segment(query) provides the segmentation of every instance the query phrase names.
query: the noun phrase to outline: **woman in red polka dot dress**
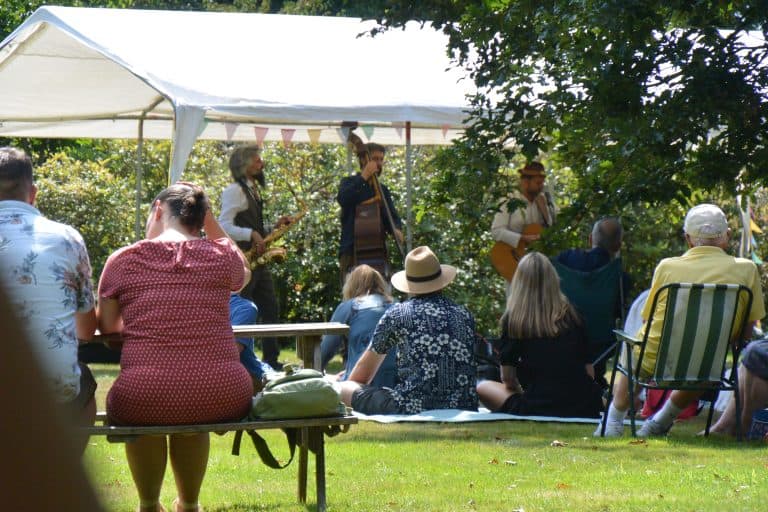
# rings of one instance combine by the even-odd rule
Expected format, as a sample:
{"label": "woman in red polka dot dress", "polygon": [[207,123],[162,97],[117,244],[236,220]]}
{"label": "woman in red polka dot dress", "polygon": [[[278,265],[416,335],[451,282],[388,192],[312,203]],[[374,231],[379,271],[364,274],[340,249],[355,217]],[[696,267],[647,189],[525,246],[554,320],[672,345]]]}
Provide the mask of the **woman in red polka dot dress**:
{"label": "woman in red polka dot dress", "polygon": [[[239,354],[229,320],[229,292],[240,290],[250,277],[248,263],[236,245],[228,238],[211,213],[208,200],[200,187],[177,183],[161,192],[153,203],[146,229],[146,239],[112,253],[104,268],[99,287],[99,327],[102,332],[121,332],[123,340],[120,373],[107,396],[107,413],[111,423],[126,425],[170,425],[220,422],[240,419],[248,413],[253,390],[251,378],[239,361]],[[143,436],[126,446],[127,459],[140,497],[140,511],[163,511],[159,498],[169,450],[178,493],[174,511],[199,510],[197,502],[208,459],[209,437],[204,433],[189,435]],[[200,229],[206,230],[207,238],[200,238]]]}

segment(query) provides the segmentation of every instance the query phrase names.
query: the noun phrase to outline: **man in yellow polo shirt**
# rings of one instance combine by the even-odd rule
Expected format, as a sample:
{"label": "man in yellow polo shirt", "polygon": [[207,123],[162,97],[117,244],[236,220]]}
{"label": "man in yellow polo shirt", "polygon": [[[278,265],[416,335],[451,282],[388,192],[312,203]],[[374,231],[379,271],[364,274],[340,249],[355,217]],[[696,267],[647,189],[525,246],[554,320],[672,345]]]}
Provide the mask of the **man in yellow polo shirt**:
{"label": "man in yellow polo shirt", "polygon": [[[731,257],[725,253],[731,234],[725,215],[719,207],[711,204],[701,204],[690,209],[685,218],[684,231],[689,250],[681,256],[663,259],[654,271],[649,297],[653,297],[657,291],[666,284],[682,282],[726,284],[741,284],[751,288],[753,299],[751,309],[748,313],[748,323],[743,336],[747,338],[755,323],[765,315],[765,311],[759,273],[755,264],[748,259]],[[675,390],[661,409],[641,427],[637,434],[643,437],[665,435],[679,413],[703,393],[697,391]],[[620,436],[623,432],[623,423],[629,407],[628,380],[625,375],[619,375],[615,384],[613,401],[609,407],[605,436]],[[652,301],[647,301],[642,313],[642,319],[646,322],[652,313],[654,317],[646,347],[642,370],[650,374],[654,368],[661,333],[666,297],[662,295],[659,299],[655,312],[651,311]]]}

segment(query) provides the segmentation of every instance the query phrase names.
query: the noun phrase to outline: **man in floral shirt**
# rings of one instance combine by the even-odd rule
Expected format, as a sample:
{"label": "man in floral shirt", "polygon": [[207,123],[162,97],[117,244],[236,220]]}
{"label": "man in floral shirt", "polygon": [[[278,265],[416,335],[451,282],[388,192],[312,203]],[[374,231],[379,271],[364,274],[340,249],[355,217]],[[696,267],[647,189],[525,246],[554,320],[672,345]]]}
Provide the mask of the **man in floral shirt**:
{"label": "man in floral shirt", "polygon": [[9,147],[0,147],[0,279],[4,282],[17,316],[22,322],[48,380],[47,385],[55,399],[65,405],[78,424],[93,424],[95,419],[95,381],[87,366],[79,364],[77,358],[79,340],[87,340],[93,336],[96,325],[91,268],[87,252],[81,235],[72,227],[46,219],[34,206],[37,190],[33,181],[31,160],[23,151]]}
{"label": "man in floral shirt", "polygon": [[[414,295],[411,299],[393,306],[383,315],[374,332],[371,343],[358,362],[347,381],[341,383],[342,400],[355,410],[367,414],[413,414],[432,409],[453,409],[476,410],[479,404],[475,388],[476,364],[473,358],[475,331],[474,319],[466,308],[456,304],[442,294],[442,290],[455,278],[456,268],[449,265],[441,265],[433,252],[426,246],[416,248],[407,255],[404,270],[392,276],[392,284],[397,290]],[[397,375],[395,388],[368,386],[389,349],[397,348]]]}

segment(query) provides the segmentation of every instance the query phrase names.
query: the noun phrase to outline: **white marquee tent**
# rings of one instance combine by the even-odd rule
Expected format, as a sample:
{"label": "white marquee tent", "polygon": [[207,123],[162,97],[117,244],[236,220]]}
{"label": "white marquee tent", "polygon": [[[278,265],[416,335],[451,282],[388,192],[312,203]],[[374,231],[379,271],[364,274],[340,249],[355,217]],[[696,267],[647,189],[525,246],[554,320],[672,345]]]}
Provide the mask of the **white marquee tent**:
{"label": "white marquee tent", "polygon": [[41,7],[0,44],[0,136],[36,137],[153,138],[174,140],[170,180],[178,180],[195,139],[337,143],[347,140],[343,121],[359,122],[361,136],[386,144],[447,144],[460,133],[473,83],[452,66],[446,51],[447,37],[433,29],[412,23],[404,30],[393,30],[372,38],[367,33],[374,23],[351,18],[255,14],[56,7]]}

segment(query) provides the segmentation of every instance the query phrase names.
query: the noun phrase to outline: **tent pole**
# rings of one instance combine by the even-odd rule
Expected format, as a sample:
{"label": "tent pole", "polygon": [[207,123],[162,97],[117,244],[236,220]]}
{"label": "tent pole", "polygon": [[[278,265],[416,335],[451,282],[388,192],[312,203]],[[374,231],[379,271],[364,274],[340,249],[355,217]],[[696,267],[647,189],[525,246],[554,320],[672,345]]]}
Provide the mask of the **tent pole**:
{"label": "tent pole", "polygon": [[405,153],[406,173],[406,247],[408,253],[412,250],[412,164],[411,141],[411,121],[406,121],[405,129],[406,137]]}
{"label": "tent pole", "polygon": [[143,138],[144,118],[143,116],[139,119],[138,130],[138,140],[136,154],[136,174],[135,197],[135,222],[134,241],[138,241],[141,237],[141,211],[143,164]]}

